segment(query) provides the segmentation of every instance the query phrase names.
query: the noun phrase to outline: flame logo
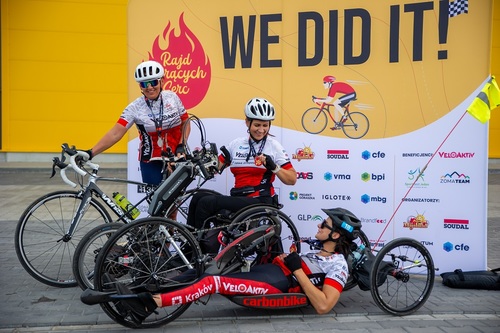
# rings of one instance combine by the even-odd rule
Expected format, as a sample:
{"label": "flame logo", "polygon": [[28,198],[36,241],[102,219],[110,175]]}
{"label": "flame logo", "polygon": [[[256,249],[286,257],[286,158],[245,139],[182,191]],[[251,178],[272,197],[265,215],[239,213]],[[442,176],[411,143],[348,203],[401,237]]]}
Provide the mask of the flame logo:
{"label": "flame logo", "polygon": [[186,109],[190,109],[196,106],[202,101],[208,90],[210,84],[211,72],[210,62],[200,42],[187,26],[184,21],[184,12],[179,16],[179,24],[180,32],[178,36],[175,35],[175,30],[169,21],[163,32],[163,40],[168,41],[166,49],[160,48],[160,36],[157,36],[154,42],[151,53],[149,53],[150,60],[154,60],[160,62],[163,66],[165,70],[164,84],[163,89],[175,92],[181,99]]}

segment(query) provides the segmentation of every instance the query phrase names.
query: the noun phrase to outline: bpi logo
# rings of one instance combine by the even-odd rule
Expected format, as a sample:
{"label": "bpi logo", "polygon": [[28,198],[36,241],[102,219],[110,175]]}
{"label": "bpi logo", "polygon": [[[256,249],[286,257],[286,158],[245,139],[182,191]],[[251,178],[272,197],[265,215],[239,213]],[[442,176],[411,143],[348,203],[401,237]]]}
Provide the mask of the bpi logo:
{"label": "bpi logo", "polygon": [[467,245],[462,243],[463,244],[459,244],[455,245],[454,244],[450,242],[447,242],[443,244],[443,250],[447,252],[450,252],[454,250],[459,251],[469,251],[470,249],[471,248]]}
{"label": "bpi logo", "polygon": [[361,179],[366,182],[368,182],[370,179],[379,182],[377,181],[381,181],[385,180],[385,174],[371,174],[367,172],[365,172],[361,174]]}
{"label": "bpi logo", "polygon": [[385,158],[385,153],[380,151],[379,151],[372,153],[367,150],[366,150],[362,152],[361,157],[365,160],[367,160],[372,157],[373,158]]}

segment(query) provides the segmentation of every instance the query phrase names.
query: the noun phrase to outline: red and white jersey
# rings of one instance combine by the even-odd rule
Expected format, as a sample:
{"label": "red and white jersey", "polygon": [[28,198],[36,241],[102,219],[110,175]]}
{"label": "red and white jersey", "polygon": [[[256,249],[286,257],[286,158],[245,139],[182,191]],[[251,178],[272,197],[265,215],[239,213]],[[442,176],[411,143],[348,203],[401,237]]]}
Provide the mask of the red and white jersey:
{"label": "red and white jersey", "polygon": [[161,157],[161,151],[170,147],[173,153],[181,140],[181,123],[189,117],[179,97],[173,91],[161,91],[159,98],[154,101],[148,100],[143,96],[139,97],[128,105],[122,113],[118,121],[118,123],[129,129],[134,123],[139,131],[140,142],[139,157],[140,161],[148,161],[153,158]]}
{"label": "red and white jersey", "polygon": [[347,262],[342,254],[336,253],[326,257],[317,255],[314,251],[309,253],[299,255],[306,266],[302,265],[304,271],[314,285],[320,287],[324,284],[330,285],[341,291],[345,285],[349,274]]}
{"label": "red and white jersey", "polygon": [[[241,188],[247,186],[263,186],[268,185],[266,190],[257,191],[249,195],[250,197],[265,196],[274,196],[275,192],[272,184],[275,179],[275,174],[266,169],[264,165],[255,165],[255,156],[250,156],[247,161],[248,156],[253,150],[256,155],[265,154],[271,156],[274,162],[279,166],[285,169],[291,169],[292,165],[289,157],[282,145],[276,140],[268,135],[265,141],[263,140],[257,143],[250,139],[251,145],[253,145],[253,149],[250,148],[249,137],[244,137],[238,138],[229,143],[227,147],[231,157],[230,171],[232,172],[235,178],[234,188]],[[224,162],[223,156],[220,156],[220,160]]]}

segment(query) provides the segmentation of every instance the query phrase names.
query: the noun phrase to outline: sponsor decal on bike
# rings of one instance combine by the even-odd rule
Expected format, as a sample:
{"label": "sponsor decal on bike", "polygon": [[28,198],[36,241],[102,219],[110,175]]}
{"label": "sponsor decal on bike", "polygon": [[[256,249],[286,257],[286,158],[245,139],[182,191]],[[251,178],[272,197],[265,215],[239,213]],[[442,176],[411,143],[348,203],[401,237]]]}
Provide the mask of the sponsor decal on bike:
{"label": "sponsor decal on bike", "polygon": [[224,289],[231,292],[236,293],[252,294],[259,295],[263,295],[267,293],[269,289],[265,288],[248,285],[242,283],[237,285],[227,282],[222,282]]}
{"label": "sponsor decal on bike", "polygon": [[244,298],[242,304],[246,306],[258,308],[264,308],[291,307],[307,305],[308,304],[308,300],[306,296],[286,295],[266,295],[258,298],[252,297]]}
{"label": "sponsor decal on bike", "polygon": [[452,229],[469,230],[469,220],[463,219],[446,219],[445,217],[444,222],[444,228],[447,229]]}

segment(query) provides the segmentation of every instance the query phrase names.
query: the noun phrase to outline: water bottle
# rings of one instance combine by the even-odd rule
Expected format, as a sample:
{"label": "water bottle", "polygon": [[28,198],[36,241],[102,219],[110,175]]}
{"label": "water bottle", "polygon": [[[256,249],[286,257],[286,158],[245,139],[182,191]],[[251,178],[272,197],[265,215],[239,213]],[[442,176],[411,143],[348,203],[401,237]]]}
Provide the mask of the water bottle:
{"label": "water bottle", "polygon": [[364,254],[365,245],[364,244],[360,244],[357,249],[353,252],[353,257],[354,255],[355,262],[360,262],[360,261]]}
{"label": "water bottle", "polygon": [[124,212],[126,212],[128,217],[132,219],[136,219],[140,214],[140,213],[139,209],[135,208],[133,208],[133,206],[124,195],[120,194],[119,192],[115,192],[114,194],[113,192],[113,198],[115,201],[121,208]]}

